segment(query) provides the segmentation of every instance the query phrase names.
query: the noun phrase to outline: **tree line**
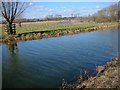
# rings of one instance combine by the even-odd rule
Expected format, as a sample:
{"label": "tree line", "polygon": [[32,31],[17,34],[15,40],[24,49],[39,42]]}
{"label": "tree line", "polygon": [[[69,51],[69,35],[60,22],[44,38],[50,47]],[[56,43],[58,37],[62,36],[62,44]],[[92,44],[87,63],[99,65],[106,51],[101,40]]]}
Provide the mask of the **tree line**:
{"label": "tree line", "polygon": [[104,8],[101,10],[100,10],[96,13],[91,16],[90,17],[91,20],[95,22],[115,22],[119,20],[120,14],[120,9],[119,2],[118,4],[114,4],[108,7]]}

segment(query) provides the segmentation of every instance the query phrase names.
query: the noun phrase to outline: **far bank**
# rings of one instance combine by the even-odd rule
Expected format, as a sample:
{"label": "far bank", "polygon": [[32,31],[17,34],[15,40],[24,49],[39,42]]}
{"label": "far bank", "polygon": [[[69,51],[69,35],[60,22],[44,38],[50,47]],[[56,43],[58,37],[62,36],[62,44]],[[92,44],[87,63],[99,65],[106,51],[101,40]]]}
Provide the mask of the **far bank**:
{"label": "far bank", "polygon": [[9,43],[23,41],[32,40],[44,38],[55,37],[61,36],[68,35],[76,34],[82,32],[88,32],[100,30],[115,28],[118,28],[118,23],[92,23],[94,22],[90,23],[75,23],[71,22],[66,24],[65,22],[65,24],[60,22],[49,22],[44,23],[30,23],[26,24],[26,23],[22,25],[22,27],[17,26],[17,34],[15,35],[7,35],[3,30],[5,29],[3,27],[2,29],[2,33],[3,31],[2,37],[0,40],[0,43]]}

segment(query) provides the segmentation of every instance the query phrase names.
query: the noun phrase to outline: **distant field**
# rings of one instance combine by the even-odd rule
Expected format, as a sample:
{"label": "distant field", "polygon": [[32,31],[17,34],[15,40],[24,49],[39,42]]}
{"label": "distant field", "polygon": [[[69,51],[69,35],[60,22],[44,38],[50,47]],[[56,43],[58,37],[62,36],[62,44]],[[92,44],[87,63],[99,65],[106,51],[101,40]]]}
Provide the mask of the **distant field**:
{"label": "distant field", "polygon": [[2,36],[2,24],[0,24],[0,39]]}
{"label": "distant field", "polygon": [[[31,32],[44,31],[59,30],[71,30],[80,29],[84,29],[92,27],[96,27],[105,25],[106,24],[108,25],[112,23],[77,23],[64,24],[60,24],[57,22],[53,22],[55,21],[51,22],[41,22],[43,23],[39,22],[34,22],[22,23],[22,27],[19,27],[17,23],[16,26],[17,34],[27,33]],[[4,33],[3,31],[3,36],[2,35],[0,31],[0,37],[3,37],[5,34]],[[0,27],[1,29],[1,24]]]}

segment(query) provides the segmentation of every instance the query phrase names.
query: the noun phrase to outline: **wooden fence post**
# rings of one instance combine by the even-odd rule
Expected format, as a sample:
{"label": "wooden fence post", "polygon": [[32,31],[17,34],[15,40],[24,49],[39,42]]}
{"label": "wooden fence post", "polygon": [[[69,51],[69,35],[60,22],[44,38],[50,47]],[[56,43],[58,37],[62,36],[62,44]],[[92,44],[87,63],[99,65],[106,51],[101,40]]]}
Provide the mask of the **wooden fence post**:
{"label": "wooden fence post", "polygon": [[[10,29],[8,24],[7,23],[4,27],[5,32],[9,35],[10,33]],[[12,24],[12,29],[14,36],[16,33],[16,24]]]}
{"label": "wooden fence post", "polygon": [[16,32],[16,24],[13,24],[12,31],[13,29],[13,33],[15,36]]}

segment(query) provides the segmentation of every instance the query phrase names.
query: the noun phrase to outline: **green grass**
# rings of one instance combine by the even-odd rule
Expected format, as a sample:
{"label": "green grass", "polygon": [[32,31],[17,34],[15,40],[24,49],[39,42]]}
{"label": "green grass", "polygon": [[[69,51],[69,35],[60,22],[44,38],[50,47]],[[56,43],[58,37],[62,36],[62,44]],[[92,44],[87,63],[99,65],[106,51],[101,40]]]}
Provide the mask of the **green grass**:
{"label": "green grass", "polygon": [[60,24],[54,23],[51,23],[47,24],[28,24],[24,25],[26,24],[22,25],[22,27],[17,26],[16,30],[17,28],[17,34],[25,33],[32,32],[41,31],[45,31],[58,30],[58,29],[62,30],[63,28],[63,30],[66,29],[71,29],[69,30],[80,28],[82,29],[92,27],[98,25],[96,24],[91,23],[93,24],[86,23],[88,24]]}
{"label": "green grass", "polygon": [[[22,27],[18,27],[20,26],[16,25],[17,34],[22,34],[31,32],[46,31],[62,30],[72,30],[81,29],[81,30],[93,27],[104,26],[102,25],[108,24],[109,26],[109,23],[103,23],[105,24],[101,23],[80,23],[76,24],[78,23],[65,24],[51,23],[36,23],[32,22],[30,23],[24,24],[26,23],[22,24]],[[0,37],[4,37],[5,35],[4,31],[2,36],[1,32],[0,31]]]}

